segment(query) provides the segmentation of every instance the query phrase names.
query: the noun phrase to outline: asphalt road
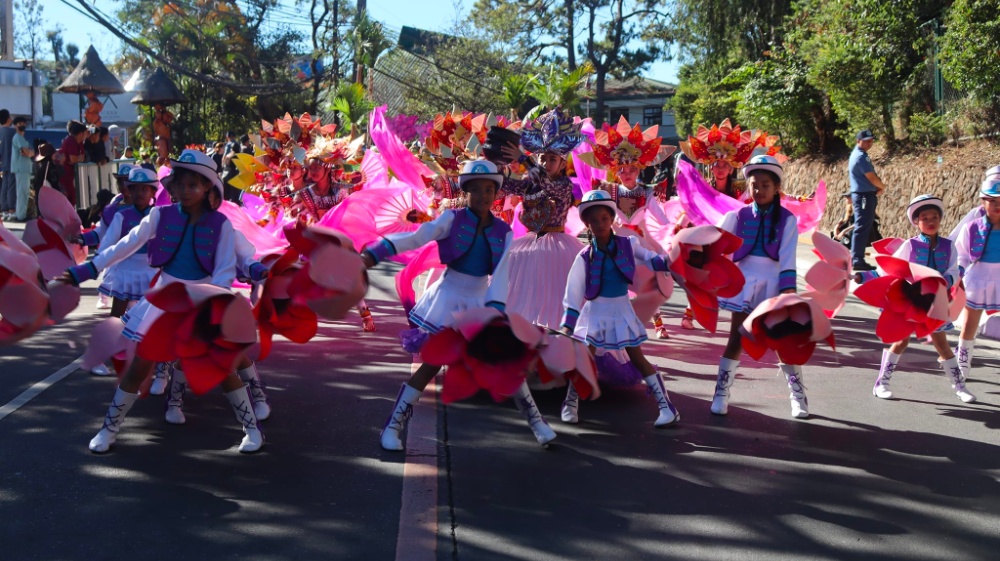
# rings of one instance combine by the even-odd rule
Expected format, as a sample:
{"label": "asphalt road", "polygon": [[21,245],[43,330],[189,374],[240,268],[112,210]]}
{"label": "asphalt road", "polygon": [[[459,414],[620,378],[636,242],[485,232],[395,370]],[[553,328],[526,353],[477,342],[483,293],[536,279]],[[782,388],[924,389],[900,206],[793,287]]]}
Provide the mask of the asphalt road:
{"label": "asphalt road", "polygon": [[[804,373],[812,418],[790,419],[786,387],[772,362],[744,361],[734,384],[729,416],[716,418],[708,410],[724,336],[676,329],[684,305],[677,294],[664,309],[674,338],[647,344],[646,355],[666,372],[667,387],[683,418],[676,428],[654,429],[655,405],[642,388],[607,391],[600,400],[581,404],[581,425],[567,426],[557,419],[564,390],[536,392],[537,401],[560,437],[547,450],[541,449],[512,405],[481,397],[445,408],[426,397],[418,414],[430,446],[430,475],[411,468],[421,455],[382,452],[376,439],[401,381],[408,376],[410,357],[399,349],[396,334],[406,325],[392,291],[391,270],[376,271],[369,299],[380,331],[364,335],[356,318],[322,325],[319,338],[305,347],[278,340],[272,357],[260,365],[275,413],[264,425],[267,443],[262,453],[245,457],[234,451],[242,433],[224,397],[217,392],[186,399],[187,425],[178,427],[162,422],[162,400],[150,397],[134,407],[112,454],[93,456],[85,445],[100,427],[115,381],[75,370],[0,421],[0,560],[140,560],[501,559],[996,559],[1000,544],[1000,380],[997,341],[981,340],[970,387],[980,401],[966,406],[953,395],[928,345],[912,343],[893,382],[897,400],[879,401],[869,393],[882,347],[873,337],[875,311],[853,301],[835,321],[837,352],[822,347]],[[100,317],[90,288],[79,310],[68,321],[14,347],[0,348],[0,408],[80,356],[91,326]],[[436,524],[414,524],[412,482],[434,486]]]}

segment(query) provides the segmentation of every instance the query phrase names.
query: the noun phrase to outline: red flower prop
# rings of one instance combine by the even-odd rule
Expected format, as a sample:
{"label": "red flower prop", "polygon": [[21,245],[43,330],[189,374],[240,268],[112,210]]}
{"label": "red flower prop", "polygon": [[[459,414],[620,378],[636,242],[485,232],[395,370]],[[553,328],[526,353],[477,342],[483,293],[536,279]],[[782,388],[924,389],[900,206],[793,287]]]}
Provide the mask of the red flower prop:
{"label": "red flower prop", "polygon": [[[0,345],[11,344],[28,337],[45,325],[57,322],[78,306],[80,297],[80,288],[62,283],[44,284],[43,270],[38,257],[27,244],[0,225]],[[64,257],[66,266],[73,264],[68,257]]]}
{"label": "red flower prop", "polygon": [[549,330],[539,354],[540,359],[537,365],[539,378],[542,383],[548,383],[558,378],[563,378],[575,388],[579,396],[583,399],[596,399],[601,396],[597,378],[597,367],[593,356],[585,342],[556,331]]}
{"label": "red flower prop", "polygon": [[167,362],[178,358],[194,393],[203,394],[215,387],[234,370],[242,354],[258,339],[251,304],[242,296],[214,285],[172,283],[149,291],[145,297],[154,306],[164,311],[153,323],[137,347],[138,356],[154,362]]}
{"label": "red flower prop", "polygon": [[879,254],[892,256],[899,248],[902,244],[904,240],[899,238],[883,238],[877,241],[871,243],[871,247]]}
{"label": "red flower prop", "polygon": [[875,259],[884,275],[867,282],[854,291],[855,296],[865,302],[882,310],[876,329],[876,334],[884,343],[892,343],[905,339],[915,332],[918,337],[927,336],[950,319],[947,284],[945,279],[934,269],[887,255],[877,255]]}
{"label": "red flower prop", "polygon": [[318,327],[318,318],[315,312],[305,304],[293,299],[290,290],[295,277],[305,266],[300,262],[298,251],[288,250],[282,254],[265,257],[262,262],[269,267],[269,277],[264,283],[260,298],[254,308],[254,313],[259,327],[261,348],[258,360],[262,360],[268,356],[271,350],[273,335],[276,333],[296,343],[303,344],[309,341],[316,335]]}
{"label": "red flower prop", "polygon": [[813,299],[824,311],[828,317],[834,317],[844,305],[849,289],[852,275],[851,266],[851,256],[847,248],[822,233],[814,232],[812,238],[815,254],[821,259],[806,272],[807,290],[803,293],[804,297]]}
{"label": "red flower prop", "polygon": [[[659,159],[660,145],[663,139],[658,136],[658,126],[654,125],[643,131],[638,124],[632,128],[623,115],[616,126],[612,127],[608,123],[603,124],[601,130],[595,131],[592,146],[593,151],[580,154],[579,158],[592,167],[617,171],[621,166],[632,165],[643,168],[653,164]],[[665,152],[664,158],[670,154]]]}
{"label": "red flower prop", "polygon": [[743,244],[740,238],[717,227],[705,225],[681,230],[674,238],[669,252],[671,273],[680,280],[687,294],[695,319],[712,334],[716,332],[719,308],[718,297],[734,297],[740,293],[746,280],[739,268],[727,257]]}
{"label": "red flower prop", "polygon": [[831,347],[835,349],[835,341],[829,319],[819,304],[812,299],[790,293],[771,298],[763,302],[751,313],[740,327],[744,349],[752,357],[758,361],[769,349],[774,350],[780,361],[787,364],[800,365],[805,364],[813,354],[818,341],[826,340]]}
{"label": "red flower prop", "polygon": [[456,315],[455,325],[429,337],[421,352],[422,359],[429,364],[447,367],[442,389],[442,401],[447,404],[470,397],[481,389],[487,390],[497,402],[514,394],[523,382],[528,368],[538,357],[538,348],[544,338],[542,332],[525,319],[515,314],[507,316],[493,308],[482,308],[467,311]]}
{"label": "red flower prop", "polygon": [[306,227],[299,223],[285,229],[285,235],[294,250],[306,257],[307,263],[294,275],[287,289],[293,303],[307,306],[320,317],[337,320],[343,318],[365,295],[368,285],[366,270],[350,239],[339,231],[316,225]]}
{"label": "red flower prop", "polygon": [[48,295],[42,281],[40,269],[37,259],[30,248],[2,226],[0,226],[0,345],[12,344],[29,336],[45,325],[49,301]]}

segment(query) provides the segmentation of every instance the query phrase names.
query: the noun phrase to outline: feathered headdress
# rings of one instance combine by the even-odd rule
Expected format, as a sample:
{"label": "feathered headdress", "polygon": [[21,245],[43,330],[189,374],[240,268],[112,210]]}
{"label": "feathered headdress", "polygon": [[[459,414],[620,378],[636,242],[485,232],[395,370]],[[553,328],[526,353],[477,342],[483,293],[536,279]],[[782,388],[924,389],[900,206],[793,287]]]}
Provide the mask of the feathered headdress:
{"label": "feathered headdress", "polygon": [[779,158],[779,162],[787,158],[780,154],[781,147],[777,146],[778,136],[769,136],[765,131],[742,131],[739,125],[733,126],[728,118],[719,125],[712,125],[710,130],[700,124],[695,136],[679,143],[681,150],[692,160],[698,163],[710,165],[719,159],[725,161],[735,168],[741,168],[752,156],[763,153]]}
{"label": "feathered headdress", "polygon": [[575,123],[572,117],[563,113],[559,107],[540,116],[536,119],[523,122],[520,144],[523,149],[533,153],[552,152],[564,157],[583,141],[584,137],[581,131],[582,123]]}
{"label": "feathered headdress", "polygon": [[625,117],[621,117],[616,126],[612,127],[606,123],[594,135],[595,140],[591,143],[593,151],[580,154],[579,158],[592,167],[609,169],[616,171],[623,166],[630,165],[643,168],[661,161],[673,151],[673,146],[668,150],[661,149],[662,138],[658,137],[658,126],[654,125],[642,131],[638,124],[631,128]]}

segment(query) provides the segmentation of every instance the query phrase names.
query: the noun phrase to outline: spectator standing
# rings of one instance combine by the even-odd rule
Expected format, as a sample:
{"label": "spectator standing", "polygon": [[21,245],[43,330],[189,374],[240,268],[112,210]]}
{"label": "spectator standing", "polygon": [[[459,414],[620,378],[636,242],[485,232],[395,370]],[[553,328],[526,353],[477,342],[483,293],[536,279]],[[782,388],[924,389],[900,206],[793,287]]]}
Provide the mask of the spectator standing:
{"label": "spectator standing", "polygon": [[94,163],[99,165],[103,165],[109,161],[102,138],[102,127],[90,127],[88,130],[89,135],[86,140],[85,147],[88,162]]}
{"label": "spectator standing", "polygon": [[13,122],[15,133],[10,144],[11,150],[9,157],[11,161],[10,168],[16,185],[15,220],[19,222],[26,221],[30,194],[30,184],[32,168],[32,163],[35,153],[25,135],[28,121],[23,117],[17,117]]}
{"label": "spectator standing", "polygon": [[223,170],[222,162],[224,154],[225,148],[225,144],[222,142],[216,142],[210,154],[209,154],[215,163],[217,173],[221,174]]}
{"label": "spectator standing", "polygon": [[73,120],[67,124],[67,137],[63,139],[56,156],[56,161],[62,164],[63,168],[59,188],[75,208],[77,204],[77,197],[75,181],[75,165],[84,161],[85,155],[84,143],[88,132],[87,128],[83,123]]}
{"label": "spectator standing", "polygon": [[4,220],[8,220],[14,217],[16,202],[16,190],[14,178],[11,172],[11,141],[16,132],[11,125],[11,117],[8,109],[1,109],[0,114],[0,211]]}
{"label": "spectator standing", "polygon": [[63,168],[52,161],[56,151],[55,147],[50,143],[43,141],[36,146],[37,155],[34,159],[34,166],[31,187],[37,195],[41,188],[47,183],[49,187],[59,188],[60,180]]}
{"label": "spectator standing", "polygon": [[855,227],[852,233],[851,251],[854,271],[871,271],[875,268],[865,260],[865,251],[871,241],[878,198],[885,191],[885,185],[876,173],[868,153],[874,142],[875,138],[870,130],[865,129],[856,134],[856,146],[849,157],[849,177],[851,198],[855,221]]}
{"label": "spectator standing", "polygon": [[240,199],[240,190],[229,185],[229,181],[238,175],[238,170],[233,160],[237,154],[242,153],[241,143],[237,141],[234,133],[230,130],[227,134],[227,142],[223,156],[222,163],[226,171],[223,180],[225,195],[225,199],[234,202],[238,203]]}

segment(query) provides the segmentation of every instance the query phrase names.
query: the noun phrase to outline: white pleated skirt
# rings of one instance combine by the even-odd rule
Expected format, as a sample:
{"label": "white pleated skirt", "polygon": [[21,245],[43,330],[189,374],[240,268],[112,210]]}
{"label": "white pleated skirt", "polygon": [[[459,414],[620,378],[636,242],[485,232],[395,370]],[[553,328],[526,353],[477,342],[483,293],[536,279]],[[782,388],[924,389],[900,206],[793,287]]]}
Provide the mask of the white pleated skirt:
{"label": "white pleated skirt", "polygon": [[116,265],[111,279],[110,294],[114,298],[126,301],[139,301],[149,289],[157,270],[148,265],[148,255],[144,253],[136,253]]}
{"label": "white pleated skirt", "polygon": [[536,324],[557,329],[560,324],[564,310],[563,301],[568,274],[576,257],[584,247],[576,238],[565,233],[555,232],[538,237],[530,233],[513,241],[507,257],[510,263],[509,284],[506,310],[512,313],[516,313]]}
{"label": "white pleated skirt", "polygon": [[[152,305],[144,297],[123,315],[122,320],[124,325],[123,334],[126,338],[139,343],[151,325],[164,313],[162,309]],[[176,281],[185,284],[209,284],[212,277],[207,277],[197,280],[188,280],[176,278],[161,272],[154,289]]]}
{"label": "white pleated skirt", "polygon": [[448,268],[441,277],[428,287],[416,303],[409,316],[410,321],[419,328],[433,334],[454,324],[454,314],[471,309],[480,308],[485,305],[485,297],[489,282],[489,276],[477,277],[461,273]]}
{"label": "white pleated skirt", "polygon": [[731,312],[739,312],[750,313],[761,303],[768,299],[779,295],[779,279],[780,267],[778,262],[766,257],[748,255],[737,263],[745,278],[745,283],[741,293],[731,298],[719,298],[719,308]]}
{"label": "white pleated skirt", "polygon": [[600,297],[585,302],[574,332],[574,336],[586,340],[588,344],[600,349],[615,350],[638,346],[647,339],[645,327],[635,313],[627,295],[613,298]]}
{"label": "white pleated skirt", "polygon": [[980,261],[972,264],[967,271],[964,278],[967,300],[967,306],[974,309],[993,311],[1000,310],[1000,263],[987,263]]}

